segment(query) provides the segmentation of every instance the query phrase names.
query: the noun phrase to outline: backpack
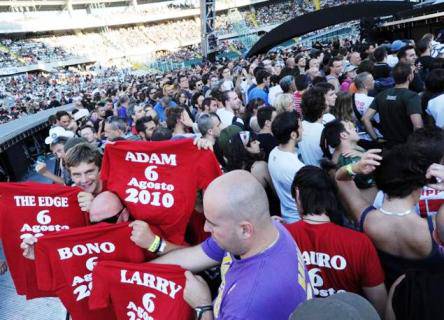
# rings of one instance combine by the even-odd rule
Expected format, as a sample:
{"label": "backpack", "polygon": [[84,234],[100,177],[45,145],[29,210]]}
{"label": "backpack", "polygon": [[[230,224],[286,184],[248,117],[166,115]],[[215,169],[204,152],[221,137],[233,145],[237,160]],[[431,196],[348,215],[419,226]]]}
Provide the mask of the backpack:
{"label": "backpack", "polygon": [[223,156],[228,154],[228,147],[230,143],[230,141],[233,136],[241,131],[244,131],[244,126],[240,123],[237,121],[238,117],[234,115],[232,122],[232,124],[222,130],[218,139],[219,146],[222,151]]}

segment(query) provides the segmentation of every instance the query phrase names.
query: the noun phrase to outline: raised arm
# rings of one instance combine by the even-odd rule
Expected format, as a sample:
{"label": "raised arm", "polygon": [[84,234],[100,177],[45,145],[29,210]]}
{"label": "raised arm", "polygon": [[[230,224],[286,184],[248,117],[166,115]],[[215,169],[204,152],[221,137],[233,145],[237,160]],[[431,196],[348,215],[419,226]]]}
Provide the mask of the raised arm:
{"label": "raised arm", "polygon": [[359,221],[362,211],[371,204],[364,198],[352,179],[357,174],[361,174],[365,175],[374,171],[379,162],[382,158],[377,154],[382,151],[379,149],[373,149],[368,151],[364,154],[359,162],[341,167],[336,173],[336,181],[338,186],[339,194],[344,203],[349,210],[352,217],[355,221]]}

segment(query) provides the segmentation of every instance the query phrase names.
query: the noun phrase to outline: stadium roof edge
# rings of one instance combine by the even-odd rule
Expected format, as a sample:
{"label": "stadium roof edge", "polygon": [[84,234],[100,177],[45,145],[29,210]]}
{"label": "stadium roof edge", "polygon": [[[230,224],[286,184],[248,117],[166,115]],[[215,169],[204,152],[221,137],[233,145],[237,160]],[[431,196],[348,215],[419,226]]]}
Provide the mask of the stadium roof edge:
{"label": "stadium roof edge", "polygon": [[291,39],[308,33],[317,30],[333,25],[353,20],[357,20],[366,17],[377,17],[391,15],[406,9],[412,8],[413,4],[399,1],[371,1],[367,2],[361,2],[345,5],[331,7],[308,13],[297,17],[287,21],[267,33],[255,43],[246,56],[249,57],[266,52],[279,44]]}

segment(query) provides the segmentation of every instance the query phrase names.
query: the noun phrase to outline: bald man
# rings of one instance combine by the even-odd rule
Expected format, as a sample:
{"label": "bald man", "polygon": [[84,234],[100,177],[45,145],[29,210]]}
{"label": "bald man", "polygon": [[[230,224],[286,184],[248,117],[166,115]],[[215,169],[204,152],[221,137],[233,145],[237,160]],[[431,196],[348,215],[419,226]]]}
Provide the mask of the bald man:
{"label": "bald man", "polygon": [[[173,251],[151,262],[167,264],[177,264],[188,270],[185,274],[187,279],[184,294],[185,299],[191,307],[195,308],[198,319],[206,320],[217,319],[252,319],[256,320],[267,319],[287,319],[294,309],[302,302],[311,297],[311,288],[299,250],[289,234],[281,225],[271,220],[265,191],[258,181],[247,171],[236,170],[226,174],[214,180],[205,191],[203,202],[206,221],[204,230],[211,233],[211,237],[199,245],[192,247]],[[222,281],[217,298],[212,302],[209,288],[202,278],[193,274],[217,265],[221,263]]]}
{"label": "bald man", "polygon": [[104,191],[96,196],[92,201],[90,207],[90,221],[94,223],[101,222],[116,223],[121,222],[125,222],[129,220],[129,212],[124,206],[117,195],[109,191]]}

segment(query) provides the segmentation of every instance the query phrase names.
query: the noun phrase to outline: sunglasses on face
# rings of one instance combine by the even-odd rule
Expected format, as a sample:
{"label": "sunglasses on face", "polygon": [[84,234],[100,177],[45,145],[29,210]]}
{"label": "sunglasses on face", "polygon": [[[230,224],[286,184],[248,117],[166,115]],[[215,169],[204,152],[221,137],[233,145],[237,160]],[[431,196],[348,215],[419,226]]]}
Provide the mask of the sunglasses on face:
{"label": "sunglasses on face", "polygon": [[122,213],[125,208],[123,205],[122,208],[117,214],[113,216],[108,218],[101,221],[99,222],[104,222],[112,224],[118,223],[117,222],[120,217]]}

